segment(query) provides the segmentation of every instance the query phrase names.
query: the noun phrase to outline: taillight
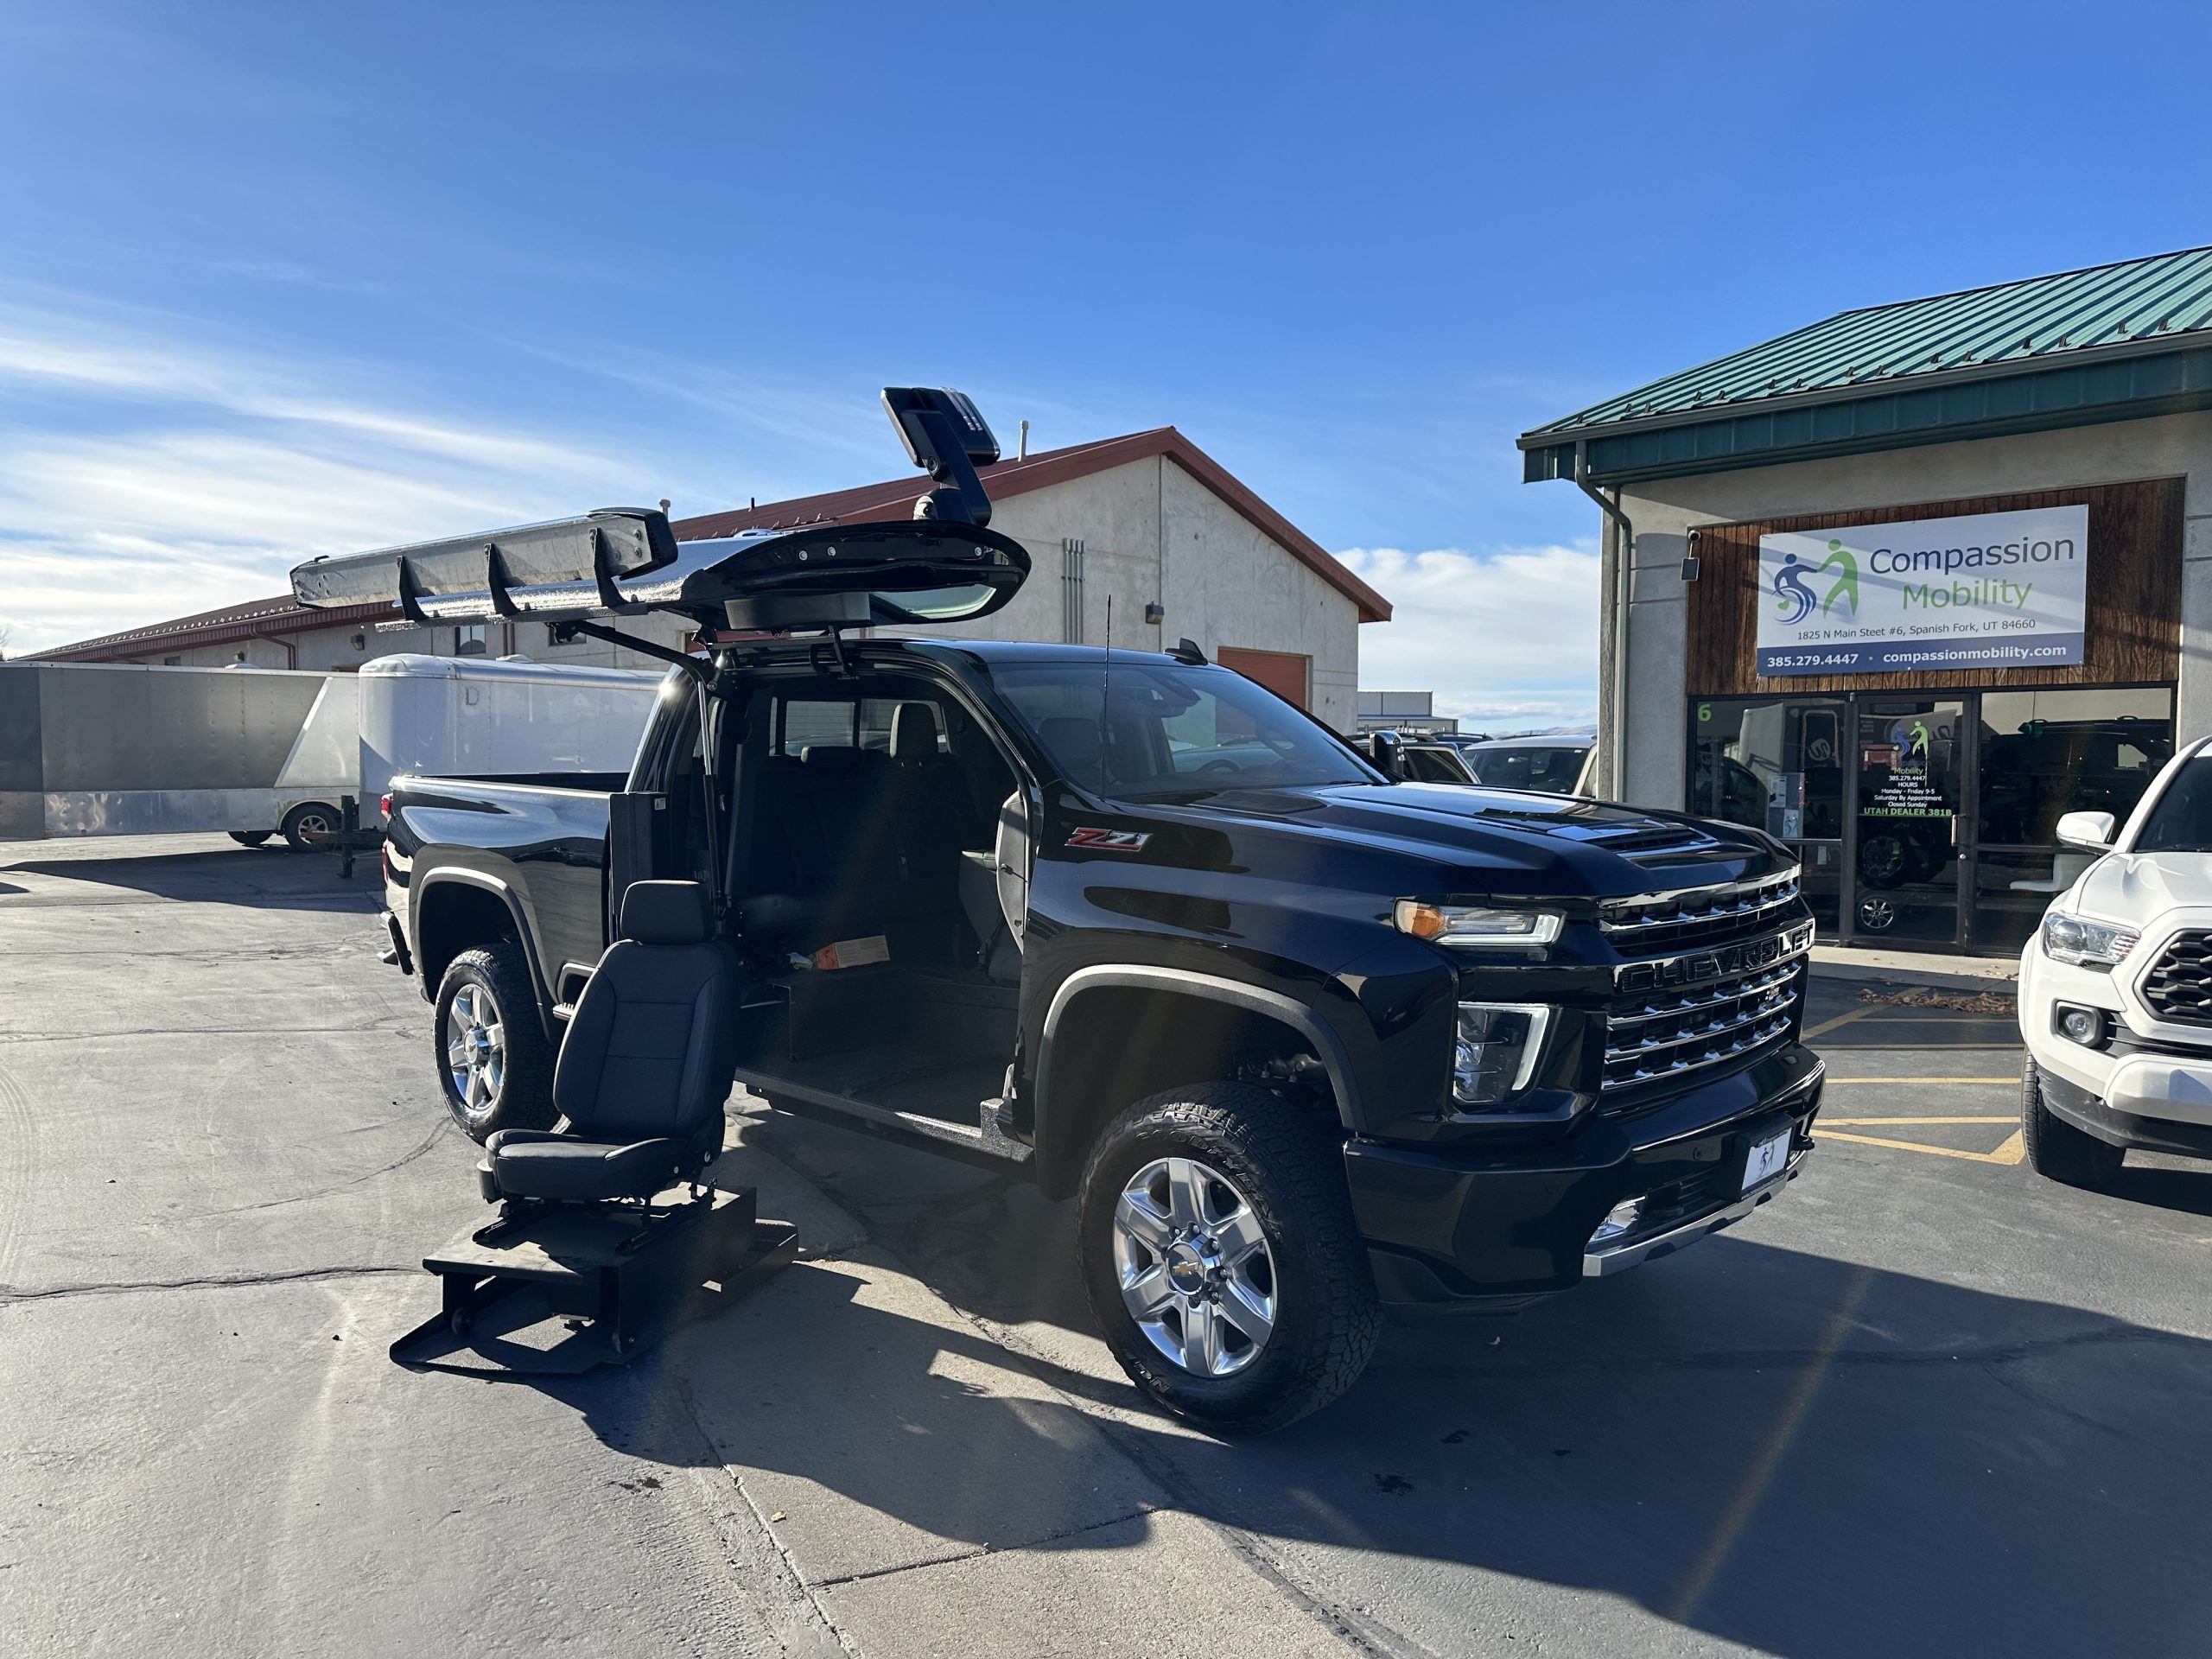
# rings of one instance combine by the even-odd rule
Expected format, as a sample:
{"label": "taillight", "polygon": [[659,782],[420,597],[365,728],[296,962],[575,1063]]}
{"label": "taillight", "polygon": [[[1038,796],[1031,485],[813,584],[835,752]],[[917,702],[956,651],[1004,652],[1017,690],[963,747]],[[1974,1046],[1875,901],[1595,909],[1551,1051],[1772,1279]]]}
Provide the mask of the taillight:
{"label": "taillight", "polygon": [[391,793],[387,792],[380,796],[379,807],[380,813],[387,821],[391,816]]}

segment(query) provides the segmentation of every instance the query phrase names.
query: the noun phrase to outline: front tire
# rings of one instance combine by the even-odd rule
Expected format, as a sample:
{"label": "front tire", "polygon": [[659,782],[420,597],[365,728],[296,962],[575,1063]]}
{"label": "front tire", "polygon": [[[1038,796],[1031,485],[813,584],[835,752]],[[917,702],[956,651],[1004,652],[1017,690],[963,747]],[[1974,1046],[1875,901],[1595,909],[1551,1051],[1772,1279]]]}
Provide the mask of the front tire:
{"label": "front tire", "polygon": [[2023,1137],[2026,1162],[2040,1175],[2065,1185],[2089,1190],[2109,1188],[2119,1174],[2126,1157],[2124,1149],[2104,1141],[2056,1116],[2043,1101],[2039,1071],[2031,1058],[2024,1062],[2022,1090]]}
{"label": "front tire", "polygon": [[229,837],[242,847],[257,848],[267,842],[275,832],[271,830],[262,830],[226,832]]}
{"label": "front tire", "polygon": [[551,1096],[556,1054],[540,1024],[532,980],[518,944],[503,941],[459,954],[446,969],[435,1004],[434,1051],[445,1105],[461,1128],[479,1143],[502,1128],[550,1129],[559,1116]]}
{"label": "front tire", "polygon": [[1265,1433],[1284,1427],[1332,1402],[1356,1381],[1373,1351],[1382,1323],[1363,1246],[1352,1217],[1337,1128],[1255,1085],[1211,1082],[1166,1091],[1131,1106],[1109,1126],[1092,1151],[1082,1183],[1079,1252],[1092,1310],[1116,1357],[1142,1392],[1170,1412],[1215,1430]]}

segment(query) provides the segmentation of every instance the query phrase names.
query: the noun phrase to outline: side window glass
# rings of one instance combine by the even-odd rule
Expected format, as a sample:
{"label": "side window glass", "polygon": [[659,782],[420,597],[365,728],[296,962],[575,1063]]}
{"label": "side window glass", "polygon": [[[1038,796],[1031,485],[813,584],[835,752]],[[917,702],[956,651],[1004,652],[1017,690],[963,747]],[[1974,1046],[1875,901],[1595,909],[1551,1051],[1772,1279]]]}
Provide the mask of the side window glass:
{"label": "side window glass", "polygon": [[796,700],[785,701],[780,706],[778,753],[797,758],[808,747],[856,746],[856,705],[849,701]]}

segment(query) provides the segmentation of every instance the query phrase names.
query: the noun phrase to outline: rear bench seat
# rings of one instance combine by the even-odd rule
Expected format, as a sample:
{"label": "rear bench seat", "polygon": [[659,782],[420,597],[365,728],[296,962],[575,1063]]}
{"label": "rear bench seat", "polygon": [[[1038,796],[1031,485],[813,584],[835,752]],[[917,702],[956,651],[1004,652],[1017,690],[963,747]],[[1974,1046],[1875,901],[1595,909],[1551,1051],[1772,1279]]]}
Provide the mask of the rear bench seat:
{"label": "rear bench seat", "polygon": [[748,941],[778,949],[810,951],[832,942],[885,933],[902,914],[906,895],[897,825],[897,792],[890,757],[874,749],[817,745],[805,747],[798,759],[771,757],[758,779],[747,893],[738,902],[739,918]]}

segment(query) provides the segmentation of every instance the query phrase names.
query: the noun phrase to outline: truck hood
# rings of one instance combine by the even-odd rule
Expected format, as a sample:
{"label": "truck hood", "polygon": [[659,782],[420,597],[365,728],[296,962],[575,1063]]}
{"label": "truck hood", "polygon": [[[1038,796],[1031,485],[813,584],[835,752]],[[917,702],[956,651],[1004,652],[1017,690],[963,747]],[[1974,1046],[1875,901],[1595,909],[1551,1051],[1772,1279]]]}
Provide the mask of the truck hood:
{"label": "truck hood", "polygon": [[2113,854],[2102,858],[2082,875],[2064,902],[2068,912],[2139,927],[2167,910],[2186,906],[2212,906],[2212,853],[2161,852],[2147,854]]}
{"label": "truck hood", "polygon": [[1446,890],[1514,895],[1611,898],[1756,879],[1793,862],[1788,850],[1755,830],[1681,815],[1529,791],[1403,782],[1388,785],[1340,785],[1296,790],[1226,790],[1192,809],[1243,843],[1232,824],[1299,840],[1395,854],[1448,870]]}

